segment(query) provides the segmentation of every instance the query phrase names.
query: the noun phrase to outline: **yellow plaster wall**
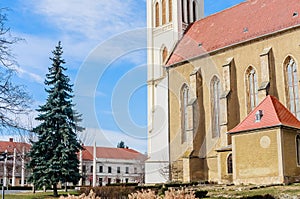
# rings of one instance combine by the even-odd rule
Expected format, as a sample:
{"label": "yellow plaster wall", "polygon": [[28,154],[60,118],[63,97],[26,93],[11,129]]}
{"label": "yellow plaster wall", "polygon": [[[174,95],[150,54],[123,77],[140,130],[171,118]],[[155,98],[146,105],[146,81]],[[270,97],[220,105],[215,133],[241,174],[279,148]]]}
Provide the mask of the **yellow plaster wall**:
{"label": "yellow plaster wall", "polygon": [[259,132],[253,132],[233,135],[233,142],[234,160],[233,164],[234,168],[234,181],[238,184],[242,183],[247,184],[251,183],[260,184],[268,183],[270,178],[275,178],[280,176],[279,166],[278,147],[280,140],[278,140],[278,136],[280,133],[280,129],[278,128],[276,129],[266,130]]}
{"label": "yellow plaster wall", "polygon": [[283,132],[282,136],[283,154],[283,158],[284,166],[283,168],[285,179],[288,182],[295,181],[299,181],[300,179],[300,165],[297,165],[296,148],[296,139],[297,131],[294,129],[283,129],[282,132]]}
{"label": "yellow plaster wall", "polygon": [[229,154],[233,154],[232,153],[231,151],[227,151],[223,152],[220,152],[219,155],[219,165],[220,163],[219,168],[219,183],[225,184],[232,183],[233,178],[233,174],[228,174],[227,165],[227,159]]}

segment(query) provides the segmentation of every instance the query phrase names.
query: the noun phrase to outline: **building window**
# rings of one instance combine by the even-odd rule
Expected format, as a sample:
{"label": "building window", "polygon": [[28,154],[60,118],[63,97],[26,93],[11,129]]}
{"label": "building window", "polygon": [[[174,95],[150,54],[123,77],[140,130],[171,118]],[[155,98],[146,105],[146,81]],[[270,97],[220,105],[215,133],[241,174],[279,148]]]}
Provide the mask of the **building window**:
{"label": "building window", "polygon": [[169,22],[172,22],[172,0],[169,0]]}
{"label": "building window", "polygon": [[82,170],[84,174],[86,171],[86,165],[83,165]]}
{"label": "building window", "polygon": [[129,172],[129,167],[126,167],[125,173],[128,174]]}
{"label": "building window", "polygon": [[117,173],[120,173],[120,167],[117,167]]}
{"label": "building window", "polygon": [[99,178],[99,186],[102,186],[103,182],[103,179],[101,178]]}
{"label": "building window", "polygon": [[261,122],[261,120],[263,116],[263,110],[258,110],[255,114],[255,122]]}
{"label": "building window", "polygon": [[111,184],[111,178],[108,178],[108,184]]}
{"label": "building window", "polygon": [[193,21],[194,23],[197,19],[197,15],[196,17],[197,12],[196,7],[196,3],[197,2],[193,1]]}
{"label": "building window", "polygon": [[220,135],[220,82],[218,78],[219,77],[214,76],[211,81],[211,101],[212,119],[212,138],[219,137]]}
{"label": "building window", "polygon": [[190,0],[187,0],[187,23],[190,23]]}
{"label": "building window", "polygon": [[296,149],[297,161],[297,165],[300,165],[300,135],[297,135],[296,138]]}
{"label": "building window", "polygon": [[9,179],[9,184],[12,184],[12,179]]}
{"label": "building window", "polygon": [[164,64],[166,60],[168,55],[168,51],[166,47],[164,47],[162,51],[162,64]]}
{"label": "building window", "polygon": [[251,65],[247,70],[246,74],[247,90],[247,103],[248,113],[254,109],[257,105],[258,101],[258,88],[257,75],[255,70]]}
{"label": "building window", "polygon": [[112,173],[112,169],[109,165],[108,169],[108,173]]}
{"label": "building window", "polygon": [[159,8],[159,4],[160,3],[156,2],[155,7],[155,27],[158,27],[160,22],[158,21],[160,21],[159,16],[160,9]]}
{"label": "building window", "polygon": [[233,173],[232,158],[232,154],[230,154],[227,159],[227,172],[228,174],[232,174]]}
{"label": "building window", "polygon": [[137,168],[135,166],[134,170],[134,174],[137,174]]}
{"label": "building window", "polygon": [[99,173],[102,173],[103,171],[103,166],[99,166]]}
{"label": "building window", "polygon": [[186,22],[185,19],[185,15],[184,4],[184,0],[181,0],[182,16],[182,22]]}
{"label": "building window", "polygon": [[90,167],[90,172],[93,173],[93,166]]}
{"label": "building window", "polygon": [[188,95],[189,89],[187,85],[185,84],[184,84],[181,91],[181,120],[182,126],[181,141],[182,143],[186,142],[186,136],[187,138],[186,132],[188,128],[188,113],[187,109],[188,103]]}
{"label": "building window", "polygon": [[297,69],[297,65],[293,58],[289,56],[285,62],[285,74],[286,84],[287,102],[288,102],[287,105],[290,111],[299,119],[300,119],[300,115],[299,98],[299,90],[298,83],[299,85],[298,78]]}
{"label": "building window", "polygon": [[163,25],[166,24],[166,16],[167,18],[166,13],[166,7],[167,9],[166,4],[166,0],[162,0],[162,23]]}
{"label": "building window", "polygon": [[128,183],[129,181],[129,179],[127,178],[125,178],[125,183]]}

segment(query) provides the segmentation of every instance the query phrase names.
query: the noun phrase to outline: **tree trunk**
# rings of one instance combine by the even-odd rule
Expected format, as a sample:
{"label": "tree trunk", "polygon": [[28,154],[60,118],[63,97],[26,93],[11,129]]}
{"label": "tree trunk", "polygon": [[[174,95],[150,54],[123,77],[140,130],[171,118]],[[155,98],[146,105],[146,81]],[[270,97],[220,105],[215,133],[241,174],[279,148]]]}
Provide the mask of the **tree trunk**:
{"label": "tree trunk", "polygon": [[65,182],[65,192],[67,192],[68,191],[67,186],[67,182]]}
{"label": "tree trunk", "polygon": [[53,193],[54,197],[58,197],[58,195],[57,184],[53,184]]}
{"label": "tree trunk", "polygon": [[34,193],[35,195],[36,191],[35,186],[34,184],[32,187],[32,193]]}

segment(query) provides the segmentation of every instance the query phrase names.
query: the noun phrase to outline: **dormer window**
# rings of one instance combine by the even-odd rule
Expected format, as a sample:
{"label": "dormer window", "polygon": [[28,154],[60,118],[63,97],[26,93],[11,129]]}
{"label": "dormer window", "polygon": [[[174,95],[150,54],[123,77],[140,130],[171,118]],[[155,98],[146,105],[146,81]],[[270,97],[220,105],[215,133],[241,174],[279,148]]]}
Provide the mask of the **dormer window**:
{"label": "dormer window", "polygon": [[263,116],[263,111],[262,110],[258,110],[255,114],[255,122],[260,122]]}
{"label": "dormer window", "polygon": [[297,17],[298,16],[298,12],[296,10],[293,14],[293,17]]}

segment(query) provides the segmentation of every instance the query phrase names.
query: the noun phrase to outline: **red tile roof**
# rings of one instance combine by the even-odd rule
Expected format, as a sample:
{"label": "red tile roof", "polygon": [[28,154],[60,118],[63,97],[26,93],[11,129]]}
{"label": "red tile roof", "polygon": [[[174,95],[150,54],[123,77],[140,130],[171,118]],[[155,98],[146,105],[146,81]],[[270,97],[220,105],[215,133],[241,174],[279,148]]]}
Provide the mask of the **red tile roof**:
{"label": "red tile roof", "polygon": [[221,48],[256,38],[260,36],[295,26],[300,24],[300,0],[249,0],[235,6],[200,20],[190,25],[183,37],[171,55],[166,65],[169,66],[173,64],[193,58]]}
{"label": "red tile roof", "polygon": [[[249,114],[243,121],[234,128],[228,132],[230,133],[234,133],[258,129],[269,127],[280,126],[285,126],[292,127],[300,129],[300,122],[284,105],[279,102],[277,98],[274,97],[269,95],[251,112]],[[262,110],[263,115],[260,122],[256,122],[255,115],[259,110]]]}
{"label": "red tile roof", "polygon": [[18,153],[22,153],[23,147],[25,148],[25,152],[28,152],[31,146],[30,144],[23,142],[6,141],[0,141],[0,153],[5,152],[6,149],[8,153],[13,153],[15,147],[17,152]]}
{"label": "red tile roof", "polygon": [[[117,159],[136,160],[145,160],[146,158],[147,157],[143,154],[139,153],[139,152],[132,149],[120,148],[115,148],[101,147],[97,147],[96,152],[97,158],[113,159]],[[93,160],[93,147],[91,146],[84,146],[85,149],[87,149],[83,151],[83,160]]]}

